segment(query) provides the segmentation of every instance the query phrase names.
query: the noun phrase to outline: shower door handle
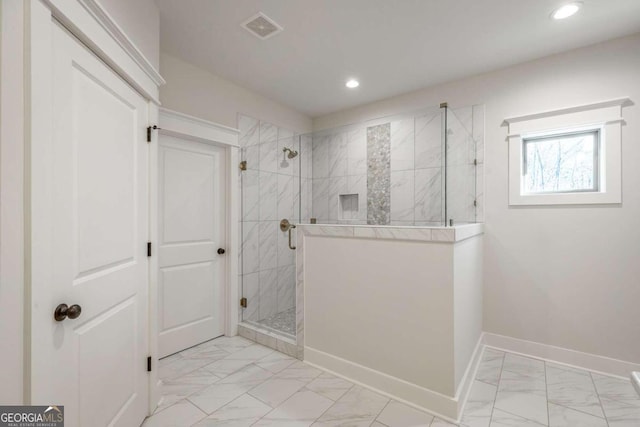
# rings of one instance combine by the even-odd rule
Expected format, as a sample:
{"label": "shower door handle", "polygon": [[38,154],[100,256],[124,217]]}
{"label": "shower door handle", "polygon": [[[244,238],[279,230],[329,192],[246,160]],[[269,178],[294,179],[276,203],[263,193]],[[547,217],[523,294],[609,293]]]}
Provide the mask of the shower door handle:
{"label": "shower door handle", "polygon": [[297,225],[291,224],[288,230],[288,244],[290,249],[292,250],[296,250],[296,246],[292,246],[291,239],[292,233],[292,229],[295,229]]}

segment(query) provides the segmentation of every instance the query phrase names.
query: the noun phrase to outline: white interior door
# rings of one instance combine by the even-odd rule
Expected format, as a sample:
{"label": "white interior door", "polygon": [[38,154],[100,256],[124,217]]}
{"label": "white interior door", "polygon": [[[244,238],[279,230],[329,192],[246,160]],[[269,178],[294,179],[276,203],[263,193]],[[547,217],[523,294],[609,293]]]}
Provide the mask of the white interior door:
{"label": "white interior door", "polygon": [[[34,140],[32,196],[31,379],[31,404],[64,405],[66,426],[139,426],[148,410],[148,378],[146,360],[149,353],[148,262],[146,247],[149,234],[149,216],[148,147],[145,138],[149,105],[142,97],[62,27],[54,23],[52,27],[51,62],[52,106],[36,105],[32,108],[52,108],[52,133],[50,141]],[[74,319],[71,309],[67,319],[54,321],[54,309],[61,303],[81,306],[80,316]]]}
{"label": "white interior door", "polygon": [[223,295],[226,263],[224,254],[226,238],[225,233],[225,148],[162,134],[159,139],[159,262],[158,288],[159,320],[159,356],[163,357],[224,334],[224,306]]}

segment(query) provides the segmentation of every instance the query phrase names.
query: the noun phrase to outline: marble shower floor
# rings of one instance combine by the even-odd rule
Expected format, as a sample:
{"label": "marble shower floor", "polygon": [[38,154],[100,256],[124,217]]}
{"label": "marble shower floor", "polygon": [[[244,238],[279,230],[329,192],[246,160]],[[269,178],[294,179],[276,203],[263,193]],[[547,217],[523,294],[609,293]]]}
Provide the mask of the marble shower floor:
{"label": "marble shower floor", "polygon": [[[303,363],[290,357],[240,337],[221,337],[161,360],[159,366],[162,400],[156,412],[144,422],[143,427],[232,426],[355,426],[392,427],[414,426],[449,427],[454,425]],[[640,427],[640,399],[628,381],[486,348],[464,412],[461,427],[535,427],[539,426],[568,427]]]}
{"label": "marble shower floor", "polygon": [[270,317],[260,320],[256,322],[260,325],[265,326],[270,329],[284,333],[292,337],[295,337],[296,329],[296,316],[295,307],[276,314]]}

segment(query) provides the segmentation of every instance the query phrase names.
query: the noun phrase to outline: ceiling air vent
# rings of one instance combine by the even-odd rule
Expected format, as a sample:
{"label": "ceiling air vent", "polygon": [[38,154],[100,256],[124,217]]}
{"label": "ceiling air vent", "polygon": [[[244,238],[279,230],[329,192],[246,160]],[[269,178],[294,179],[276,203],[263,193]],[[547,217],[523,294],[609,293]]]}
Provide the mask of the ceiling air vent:
{"label": "ceiling air vent", "polygon": [[252,34],[260,39],[265,40],[275,35],[284,29],[271,19],[261,12],[260,12],[243,22],[241,26]]}

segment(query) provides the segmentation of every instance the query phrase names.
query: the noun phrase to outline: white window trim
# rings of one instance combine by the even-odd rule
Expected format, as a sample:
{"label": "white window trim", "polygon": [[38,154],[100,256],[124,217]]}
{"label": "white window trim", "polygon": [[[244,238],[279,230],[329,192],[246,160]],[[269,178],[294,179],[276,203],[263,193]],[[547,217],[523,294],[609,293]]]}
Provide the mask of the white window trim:
{"label": "white window trim", "polygon": [[[504,119],[509,128],[508,140],[509,148],[509,205],[562,205],[585,204],[618,204],[622,202],[622,173],[621,145],[622,107],[630,103],[630,99],[625,97],[607,101]],[[569,131],[587,129],[601,129],[600,164],[600,184],[598,192],[580,192],[529,194],[522,194],[523,166],[523,138],[542,134],[565,133]]]}

